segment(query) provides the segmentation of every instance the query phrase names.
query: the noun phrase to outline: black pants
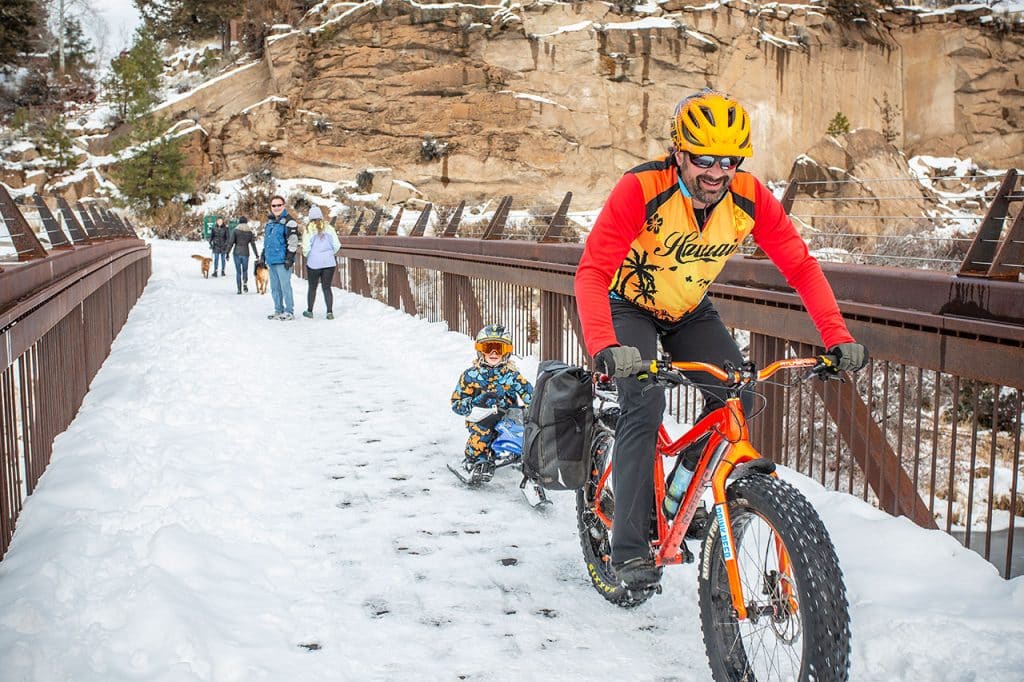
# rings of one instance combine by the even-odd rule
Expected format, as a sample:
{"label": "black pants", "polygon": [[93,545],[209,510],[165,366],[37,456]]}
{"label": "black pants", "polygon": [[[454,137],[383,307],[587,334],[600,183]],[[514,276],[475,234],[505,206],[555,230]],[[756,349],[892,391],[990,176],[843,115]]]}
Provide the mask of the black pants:
{"label": "black pants", "polygon": [[327,312],[331,314],[333,305],[333,296],[331,285],[336,267],[321,268],[317,269],[307,267],[308,288],[307,293],[307,310],[312,312],[316,296],[316,290],[319,283],[322,286]]}
{"label": "black pants", "polygon": [[[612,544],[612,560],[617,563],[650,554],[649,537],[653,507],[653,467],[658,431],[666,405],[665,391],[646,380],[631,377],[616,379],[621,411],[615,435],[613,478],[615,501]],[[619,300],[611,300],[612,321],[620,345],[637,347],[643,360],[656,358],[658,341],[674,361],[700,361],[721,365],[728,361],[738,365],[743,360],[737,345],[722,322],[715,307],[706,299],[678,322],[666,323],[630,303]],[[725,387],[701,387],[705,414],[725,403]],[[693,382],[718,384],[717,380],[702,371],[686,374]],[[752,406],[752,395],[744,395],[743,401],[746,411]]]}

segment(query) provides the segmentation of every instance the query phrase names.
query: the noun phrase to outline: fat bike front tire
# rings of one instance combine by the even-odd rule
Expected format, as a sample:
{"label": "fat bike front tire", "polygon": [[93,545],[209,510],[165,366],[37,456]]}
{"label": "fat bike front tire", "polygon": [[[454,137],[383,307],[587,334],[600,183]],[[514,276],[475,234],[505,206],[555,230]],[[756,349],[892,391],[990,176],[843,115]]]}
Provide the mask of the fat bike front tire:
{"label": "fat bike front tire", "polygon": [[[733,608],[717,515],[713,514],[702,547],[699,570],[699,599],[703,636],[715,682],[786,680],[825,682],[849,679],[850,641],[848,606],[842,575],[831,540],[816,511],[796,489],[781,480],[762,474],[753,474],[733,482],[726,491],[741,582],[748,618],[740,622]],[[788,559],[789,570],[780,565],[779,554]]]}
{"label": "fat bike front tire", "polygon": [[[597,486],[612,455],[614,439],[607,431],[597,430],[592,443],[591,472],[585,485],[576,492],[576,509],[580,542],[588,576],[595,590],[607,601],[625,608],[635,607],[647,601],[653,594],[654,590],[628,590],[621,585],[611,566],[611,531],[593,510]],[[599,503],[601,511],[609,518],[613,515],[614,498],[609,481],[603,490]]]}

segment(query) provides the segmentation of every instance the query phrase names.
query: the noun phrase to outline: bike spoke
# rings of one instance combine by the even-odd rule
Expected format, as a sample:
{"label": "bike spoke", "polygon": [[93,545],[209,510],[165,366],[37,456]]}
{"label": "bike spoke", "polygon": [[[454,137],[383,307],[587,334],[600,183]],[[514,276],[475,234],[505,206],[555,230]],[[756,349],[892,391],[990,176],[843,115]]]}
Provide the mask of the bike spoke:
{"label": "bike spoke", "polygon": [[719,645],[724,653],[725,669],[729,680],[798,680],[805,671],[804,666],[805,647],[799,587],[793,579],[791,557],[772,523],[755,509],[740,509],[732,515],[734,550],[747,618],[742,621],[737,621],[724,563],[717,561],[718,570],[709,584],[715,618],[707,622],[717,633]]}
{"label": "bike spoke", "polygon": [[[800,612],[791,607],[797,602],[786,595],[794,591],[791,582],[780,570],[777,546],[778,539],[772,525],[758,514],[745,514],[734,530],[740,578],[748,613],[747,620],[735,624],[736,632],[733,648],[742,647],[746,668],[757,679],[784,680],[798,678],[801,666]],[[726,588],[723,598],[731,598]]]}

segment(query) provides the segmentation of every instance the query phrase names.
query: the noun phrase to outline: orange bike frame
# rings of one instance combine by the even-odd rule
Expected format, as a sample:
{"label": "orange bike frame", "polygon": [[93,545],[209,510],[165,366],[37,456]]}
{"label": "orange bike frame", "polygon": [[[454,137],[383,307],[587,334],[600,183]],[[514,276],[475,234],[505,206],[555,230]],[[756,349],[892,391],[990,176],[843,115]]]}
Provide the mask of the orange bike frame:
{"label": "orange bike frame", "polygon": [[[711,485],[716,517],[733,605],[739,621],[747,616],[736,556],[730,516],[726,498],[726,489],[729,477],[739,465],[762,458],[750,442],[747,422],[738,394],[727,399],[725,405],[707,415],[676,440],[671,440],[663,424],[659,428],[654,465],[654,500],[657,517],[657,537],[652,543],[656,553],[655,560],[658,565],[680,564],[685,560],[680,548],[704,490]],[[710,435],[675,519],[671,520],[664,515],[665,475],[662,457],[674,457],[707,434]],[[735,387],[734,394],[743,385],[766,379],[781,369],[815,366],[819,361],[815,358],[776,361],[755,376],[743,376],[739,370],[726,371],[714,365],[688,362],[672,363],[673,368],[682,371],[701,371],[711,374],[728,385]],[[779,570],[789,576],[789,559],[781,542],[776,541]],[[594,499],[601,499],[601,492],[612,472],[610,460],[599,481]],[[612,521],[596,506],[594,511],[610,529]]]}

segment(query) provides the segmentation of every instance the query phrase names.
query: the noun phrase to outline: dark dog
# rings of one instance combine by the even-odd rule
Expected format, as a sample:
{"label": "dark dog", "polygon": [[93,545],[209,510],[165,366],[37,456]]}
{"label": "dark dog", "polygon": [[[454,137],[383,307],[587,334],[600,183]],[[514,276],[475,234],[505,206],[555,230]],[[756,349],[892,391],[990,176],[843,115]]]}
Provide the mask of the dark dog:
{"label": "dark dog", "polygon": [[190,256],[194,259],[201,261],[201,272],[204,278],[208,278],[212,259],[208,257],[193,254],[195,255]]}
{"label": "dark dog", "polygon": [[260,263],[256,263],[254,270],[254,276],[256,288],[259,294],[264,294],[266,293],[269,280],[269,269],[266,264]]}

